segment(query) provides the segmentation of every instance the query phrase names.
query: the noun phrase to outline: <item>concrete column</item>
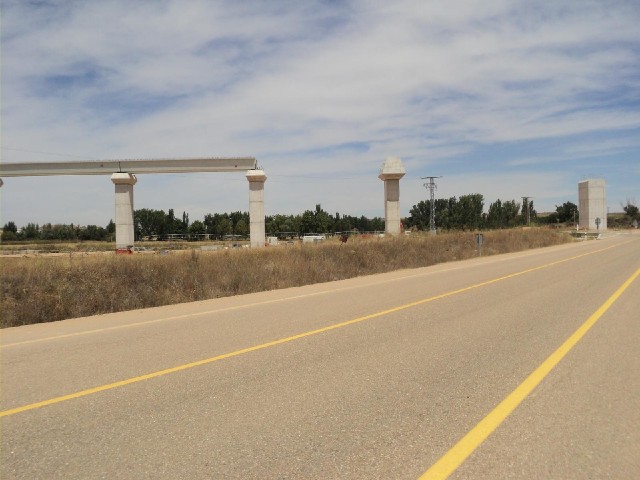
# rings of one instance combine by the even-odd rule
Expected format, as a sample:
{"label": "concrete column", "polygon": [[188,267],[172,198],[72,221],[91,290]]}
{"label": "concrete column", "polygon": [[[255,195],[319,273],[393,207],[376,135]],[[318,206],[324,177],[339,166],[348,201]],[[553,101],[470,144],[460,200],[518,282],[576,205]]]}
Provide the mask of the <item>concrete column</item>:
{"label": "concrete column", "polygon": [[115,213],[116,235],[116,248],[125,248],[134,244],[134,214],[133,187],[137,180],[135,175],[128,173],[115,173],[111,176],[111,180],[115,185]]}
{"label": "concrete column", "polygon": [[264,247],[265,243],[265,224],[264,201],[264,184],[267,178],[263,170],[248,170],[246,176],[249,183],[249,205],[250,227],[250,247],[255,248]]}
{"label": "concrete column", "polygon": [[401,233],[400,210],[400,190],[399,181],[406,173],[400,158],[394,157],[388,157],[385,161],[380,171],[379,178],[384,181],[385,211],[385,233],[391,235],[398,235]]}
{"label": "concrete column", "polygon": [[[579,182],[579,226],[584,229],[591,230],[598,230],[600,231],[607,230],[607,213],[606,190],[606,183],[604,179],[591,179]],[[596,219],[599,219],[599,226]]]}

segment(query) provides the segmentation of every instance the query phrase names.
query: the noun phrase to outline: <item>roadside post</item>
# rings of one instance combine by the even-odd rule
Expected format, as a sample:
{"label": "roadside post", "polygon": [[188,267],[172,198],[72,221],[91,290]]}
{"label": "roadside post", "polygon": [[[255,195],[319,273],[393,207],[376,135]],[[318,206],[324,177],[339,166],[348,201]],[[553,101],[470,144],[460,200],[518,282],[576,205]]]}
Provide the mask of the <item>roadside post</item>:
{"label": "roadside post", "polygon": [[478,256],[481,256],[482,254],[482,246],[484,242],[483,234],[481,233],[476,233],[475,237],[478,250]]}

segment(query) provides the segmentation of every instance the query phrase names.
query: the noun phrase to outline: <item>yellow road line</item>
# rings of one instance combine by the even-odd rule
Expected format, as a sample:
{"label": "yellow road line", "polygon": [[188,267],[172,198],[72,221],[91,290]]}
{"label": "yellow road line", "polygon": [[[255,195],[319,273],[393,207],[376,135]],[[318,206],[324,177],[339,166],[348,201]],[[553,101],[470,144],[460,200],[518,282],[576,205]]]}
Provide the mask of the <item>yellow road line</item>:
{"label": "yellow road line", "polygon": [[430,302],[462,293],[508,279],[546,268],[589,255],[596,252],[589,252],[510,274],[441,294],[382,311],[324,327],[246,348],[197,361],[131,378],[92,388],[7,410],[0,411],[0,418],[55,404],[100,392],[132,384],[146,380],[185,370],[274,346],[337,329],[376,318]]}
{"label": "yellow road line", "polygon": [[[125,324],[82,331],[29,340],[22,341],[0,345],[1,349],[42,342],[92,334],[154,324],[167,321],[180,320],[252,307],[283,302],[293,300],[354,289],[366,287],[380,283],[386,283],[391,280],[384,280],[386,281],[360,286],[353,286],[324,290],[320,292],[316,292],[277,299],[267,300],[259,302],[220,308],[187,314],[177,315]],[[568,261],[588,255],[597,253],[629,243],[624,241],[624,243],[610,246],[563,260],[560,262]],[[424,274],[412,275],[393,279],[392,281],[398,281],[432,274],[432,271]],[[554,265],[554,263],[542,267]],[[445,271],[454,270],[452,268]]]}
{"label": "yellow road line", "polygon": [[419,480],[439,480],[448,478],[495,430],[523,401],[542,381],[595,324],[640,274],[640,267],[554,352],[513,391],[420,477]]}

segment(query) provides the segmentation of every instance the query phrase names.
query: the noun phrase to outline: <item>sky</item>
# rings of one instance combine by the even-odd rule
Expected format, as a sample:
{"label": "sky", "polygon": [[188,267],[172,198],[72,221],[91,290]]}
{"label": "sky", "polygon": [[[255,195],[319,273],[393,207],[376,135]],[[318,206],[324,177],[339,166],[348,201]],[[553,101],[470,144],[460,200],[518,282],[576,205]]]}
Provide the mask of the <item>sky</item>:
{"label": "sky", "polygon": [[[383,1],[361,0],[244,0],[1,0],[1,162],[37,162],[204,157],[255,157],[266,173],[265,214],[298,214],[319,204],[330,213],[384,217],[383,182],[377,178],[385,157],[400,157],[407,173],[400,183],[401,216],[429,195],[422,177],[438,175],[437,199],[481,192],[487,209],[492,201],[532,197],[537,212],[552,211],[567,200],[578,204],[578,181],[591,178],[605,178],[610,212],[621,211],[626,201],[640,202],[640,3],[636,0],[458,0]],[[5,177],[1,190],[1,222],[40,223],[107,224],[114,216],[114,187],[108,176]],[[248,211],[248,183],[243,173],[140,174],[134,192],[135,208],[187,211],[192,222],[211,212]]]}

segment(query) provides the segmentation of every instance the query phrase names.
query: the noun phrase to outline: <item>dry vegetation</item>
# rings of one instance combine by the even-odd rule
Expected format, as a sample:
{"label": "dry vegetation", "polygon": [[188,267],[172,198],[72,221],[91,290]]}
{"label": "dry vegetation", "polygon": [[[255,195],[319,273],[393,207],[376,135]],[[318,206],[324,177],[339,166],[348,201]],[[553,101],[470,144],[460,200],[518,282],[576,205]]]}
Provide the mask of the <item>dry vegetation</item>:
{"label": "dry vegetation", "polygon": [[[193,301],[336,280],[400,269],[420,267],[477,256],[474,233],[458,232],[434,236],[424,235],[385,239],[351,239],[345,244],[331,241],[320,245],[285,245],[257,250],[237,249],[216,252],[192,251],[168,254],[103,255],[69,254],[56,257],[0,258],[1,311],[1,327],[7,327],[112,312]],[[515,229],[486,232],[482,255],[489,255],[547,246],[571,241],[569,236],[546,229]]]}

